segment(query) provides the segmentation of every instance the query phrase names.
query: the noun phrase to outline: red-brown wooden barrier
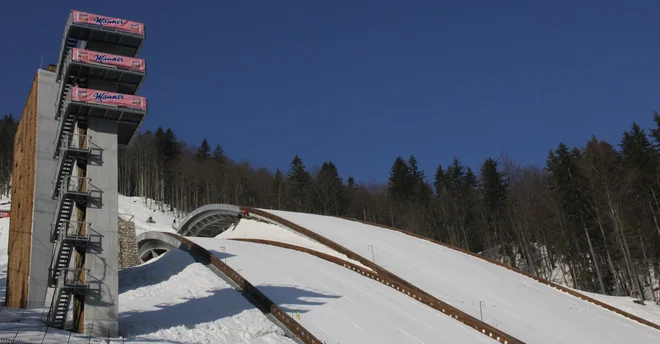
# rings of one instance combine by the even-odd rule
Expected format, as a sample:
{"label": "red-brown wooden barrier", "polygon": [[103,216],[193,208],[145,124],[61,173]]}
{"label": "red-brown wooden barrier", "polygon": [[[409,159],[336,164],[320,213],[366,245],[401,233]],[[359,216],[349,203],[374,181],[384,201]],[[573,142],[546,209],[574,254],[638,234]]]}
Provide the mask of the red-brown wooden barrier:
{"label": "red-brown wooden barrier", "polygon": [[276,318],[299,339],[306,344],[323,344],[323,342],[317,338],[309,331],[296,321],[242,276],[207,250],[188,239],[172,233],[163,233],[175,238],[184,245],[179,248],[185,249],[202,261],[210,263],[228,277],[242,289],[242,292],[250,296],[258,305],[262,311],[269,312]]}
{"label": "red-brown wooden barrier", "polygon": [[[502,343],[509,344],[523,344],[524,342],[508,334],[503,331],[485,323],[462,311],[442,301],[412,284],[363,257],[349,250],[343,246],[323,236],[285,219],[268,212],[253,208],[245,207],[241,207],[241,210],[247,209],[250,213],[279,224],[306,236],[321,243],[346,256],[351,259],[358,261],[366,266],[371,266],[378,277],[388,285],[420,301],[441,312]],[[331,261],[339,258],[329,256]]]}

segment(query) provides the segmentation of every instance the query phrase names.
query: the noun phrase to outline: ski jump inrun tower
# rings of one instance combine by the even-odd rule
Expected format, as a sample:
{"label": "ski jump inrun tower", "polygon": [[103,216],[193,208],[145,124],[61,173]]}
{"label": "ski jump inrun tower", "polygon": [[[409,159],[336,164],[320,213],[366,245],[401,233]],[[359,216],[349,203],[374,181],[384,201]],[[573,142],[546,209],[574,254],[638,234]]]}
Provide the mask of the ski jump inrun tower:
{"label": "ski jump inrun tower", "polygon": [[[30,263],[22,272],[14,272],[15,279],[25,278],[30,293],[8,284],[7,295],[36,302],[41,296],[50,309],[47,320],[50,326],[71,329],[76,332],[101,336],[116,336],[118,331],[118,285],[119,253],[118,220],[118,149],[129,145],[134,139],[147,113],[146,98],[136,95],[146,75],[145,61],[137,57],[145,38],[145,27],[142,23],[92,14],[74,10],[69,13],[64,31],[58,63],[54,70],[54,78],[41,93],[56,88],[56,94],[52,117],[58,121],[52,153],[49,157],[36,156],[37,166],[47,166],[40,159],[56,159],[56,167],[51,195],[54,212],[50,228],[35,219],[32,223],[32,239],[25,242],[31,244]],[[33,238],[44,237],[48,230],[52,249]],[[10,246],[9,258],[20,256],[15,251],[30,248]],[[43,125],[37,132],[37,141],[44,140]],[[37,179],[34,194],[43,193]],[[47,270],[45,265],[42,261],[51,261]],[[10,228],[10,243],[14,233]],[[38,105],[42,110],[47,105]]]}

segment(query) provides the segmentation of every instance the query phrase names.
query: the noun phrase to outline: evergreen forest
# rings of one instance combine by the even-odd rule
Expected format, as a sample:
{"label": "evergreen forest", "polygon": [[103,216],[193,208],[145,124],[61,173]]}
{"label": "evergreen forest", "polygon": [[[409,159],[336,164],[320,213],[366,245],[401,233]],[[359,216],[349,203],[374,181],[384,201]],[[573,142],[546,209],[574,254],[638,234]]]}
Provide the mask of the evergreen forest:
{"label": "evergreen forest", "polygon": [[[653,113],[654,127],[642,128],[634,123],[623,132],[619,142],[607,142],[595,136],[585,139],[585,146],[571,147],[561,142],[548,150],[544,166],[522,165],[503,155],[489,157],[476,169],[464,166],[459,157],[442,157],[434,171],[422,171],[415,156],[393,157],[392,169],[383,172],[383,183],[363,183],[351,177],[341,179],[338,166],[329,160],[318,166],[307,166],[301,156],[293,156],[288,170],[270,170],[245,162],[234,162],[218,143],[213,144],[206,139],[198,143],[188,143],[178,139],[173,130],[160,128],[139,134],[133,145],[120,153],[119,190],[122,195],[147,197],[157,202],[162,211],[173,211],[182,216],[200,206],[210,203],[224,203],[353,218],[394,227],[440,241],[499,260],[528,272],[578,289],[612,295],[627,295],[645,300],[660,301],[660,114]],[[11,114],[0,118],[0,194],[8,194],[10,186],[13,146],[17,121]]]}

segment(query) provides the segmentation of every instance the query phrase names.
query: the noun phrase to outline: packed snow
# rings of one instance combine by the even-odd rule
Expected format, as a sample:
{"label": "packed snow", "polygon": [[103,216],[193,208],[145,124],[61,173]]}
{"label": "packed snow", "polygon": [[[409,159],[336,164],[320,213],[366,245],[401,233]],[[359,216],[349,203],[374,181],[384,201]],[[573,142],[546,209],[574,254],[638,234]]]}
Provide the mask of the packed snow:
{"label": "packed snow", "polygon": [[227,239],[233,238],[270,240],[303,247],[333,256],[360,266],[365,269],[371,271],[372,269],[353,259],[348,258],[347,256],[336,251],[318,242],[298,233],[278,225],[250,219],[241,219],[235,227],[230,228],[215,237]]}
{"label": "packed snow", "polygon": [[[273,323],[241,294],[203,265],[195,262],[190,255],[178,250],[174,250],[143,265],[119,271],[119,319],[120,333],[125,337],[117,342],[142,343],[240,343],[253,344],[296,343],[291,338],[285,337],[284,331]],[[23,340],[39,341],[43,339],[46,328],[41,320],[47,309],[38,309],[25,312],[5,308],[0,310],[0,339],[7,338]],[[9,218],[1,218],[0,223],[0,298],[4,298],[4,292],[6,279]],[[67,342],[71,333],[49,328],[45,340],[50,341]],[[149,209],[134,205],[130,198],[123,197],[123,209],[136,209],[139,216],[150,213]],[[71,343],[88,342],[88,337],[73,334]],[[105,342],[98,338],[92,338],[91,342]],[[161,220],[168,215],[162,215]]]}
{"label": "packed snow", "polygon": [[[273,240],[305,247],[336,256],[361,265],[356,261],[347,258],[343,255],[315,241],[276,225],[260,222],[244,219],[234,228],[220,234],[217,238],[247,238]],[[171,226],[175,217],[173,212],[158,210],[157,202],[140,197],[128,197],[120,195],[119,200],[120,213],[133,215],[136,226],[137,234],[149,230],[171,232],[175,231]],[[660,324],[660,306],[656,305],[651,302],[641,305],[633,303],[631,298],[588,293],[582,292],[589,296],[655,323]],[[374,254],[376,261],[380,261],[381,250],[376,247]],[[371,250],[360,253],[365,257],[371,259]],[[153,216],[156,224],[150,224],[146,222],[149,216]],[[344,231],[341,227],[332,230]],[[277,211],[266,210],[275,214]],[[474,314],[478,315],[478,305],[477,310]]]}
{"label": "packed snow", "polygon": [[[121,219],[134,222],[136,226],[136,236],[146,231],[155,231],[176,233],[176,231],[173,227],[175,216],[172,211],[164,211],[159,208],[158,203],[152,200],[141,197],[130,197],[118,195],[118,211]],[[153,218],[154,223],[148,223],[149,216]]]}
{"label": "packed snow", "polygon": [[464,343],[493,343],[493,340],[465,325],[393,289],[353,271],[302,252],[272,246],[213,238],[189,238],[210,251],[240,273],[268,297],[321,340],[330,343],[436,343],[441,342]]}
{"label": "packed snow", "polygon": [[370,257],[369,245],[373,245],[376,256],[376,263],[450,304],[477,318],[483,314],[484,321],[526,342],[533,343],[554,343],[561,342],[584,343],[660,343],[660,331],[550,287],[517,273],[482,260],[439,245],[394,231],[338,218],[281,211],[265,210],[324,236],[365,257]]}
{"label": "packed snow", "polygon": [[634,302],[637,299],[625,296],[613,296],[581,291],[576,289],[572,289],[599,301],[607,304],[632,314],[649,321],[660,325],[660,306],[652,301],[647,300],[643,306]]}
{"label": "packed snow", "polygon": [[189,254],[180,250],[172,250],[155,260],[140,266],[120,271],[119,320],[121,333],[130,339],[145,340],[168,340],[186,343],[249,343],[253,344],[286,343],[295,343],[292,339],[285,337],[283,330],[275,325],[240,293],[202,264],[196,263]]}
{"label": "packed snow", "polygon": [[[485,321],[527,342],[541,343],[562,342],[585,343],[660,343],[660,332],[507,270],[470,256],[399,233],[337,218],[277,211],[271,212],[327,237],[365,257],[371,258],[370,244],[374,249],[376,262],[405,279],[478,318],[480,301],[485,301],[482,308]],[[277,225],[243,218],[235,227],[213,239],[191,238],[221,257],[313,333],[329,343],[346,342],[436,342],[444,340],[471,343],[492,341],[479,333],[386,286],[341,267],[301,252],[264,245],[225,240],[229,238],[251,238],[271,240],[302,246],[349,260],[344,256],[315,241]],[[222,279],[181,251],[174,250],[144,265],[120,271],[120,328],[126,342],[137,343],[225,342],[240,343],[294,343],[278,327]],[[157,209],[156,204],[138,197],[127,197],[119,195],[120,217],[135,221],[137,234],[146,231],[173,232],[174,213]],[[43,334],[44,327],[36,314],[22,314],[19,322],[13,322],[12,313],[4,309],[0,314],[0,333],[20,332],[21,338],[36,338]],[[585,293],[590,296],[656,323],[660,323],[660,307],[648,301],[646,305],[634,304],[631,298]],[[8,217],[0,220],[0,296],[4,299],[7,265]],[[68,337],[69,332],[50,330],[46,340]],[[7,199],[0,203],[0,210],[11,210]],[[156,223],[146,222],[150,215]],[[73,334],[74,339],[87,340]]]}

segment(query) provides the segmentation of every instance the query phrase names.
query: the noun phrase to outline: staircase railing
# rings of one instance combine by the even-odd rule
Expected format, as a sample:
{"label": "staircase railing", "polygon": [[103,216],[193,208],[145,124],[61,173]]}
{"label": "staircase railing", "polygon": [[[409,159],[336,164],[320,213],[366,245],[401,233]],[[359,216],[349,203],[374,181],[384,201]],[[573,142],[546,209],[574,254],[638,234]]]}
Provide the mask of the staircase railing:
{"label": "staircase railing", "polygon": [[63,178],[63,187],[60,188],[60,198],[66,197],[70,193],[82,194],[86,195],[89,193],[88,188],[89,180],[92,179],[87,177],[73,176],[67,176]]}
{"label": "staircase railing", "polygon": [[61,275],[60,268],[58,268],[58,264],[62,257],[62,252],[63,246],[69,246],[68,254],[72,254],[75,247],[85,247],[89,241],[89,237],[87,233],[92,223],[79,221],[62,221],[60,230],[51,229],[51,238],[56,237],[56,243],[51,258],[49,270],[49,285],[53,286],[59,279]]}
{"label": "staircase railing", "polygon": [[67,176],[62,179],[62,184],[59,190],[59,194],[57,200],[57,206],[52,223],[52,231],[58,231],[62,221],[69,221],[71,214],[73,213],[65,214],[64,209],[64,202],[68,200],[73,204],[72,200],[69,198],[87,198],[90,194],[89,189],[89,181],[92,179],[87,177]]}
{"label": "staircase railing", "polygon": [[[59,229],[51,228],[51,237],[59,242],[66,240],[77,241],[85,241],[89,238],[86,233],[92,223],[88,222],[78,221],[62,221]],[[86,234],[81,234],[84,232]]]}
{"label": "staircase railing", "polygon": [[[71,175],[72,171],[64,172],[64,165],[69,158],[78,157],[84,158],[89,155],[91,151],[90,144],[90,135],[78,134],[64,133],[59,141],[60,143],[59,148],[55,156],[59,156],[58,165],[53,183],[53,197],[56,197],[61,186],[62,177]],[[74,168],[73,164],[70,168]]]}
{"label": "staircase railing", "polygon": [[61,142],[60,151],[70,150],[89,151],[88,142],[91,136],[83,134],[77,134],[65,133],[62,135]]}
{"label": "staircase railing", "polygon": [[[84,294],[90,285],[86,282],[86,273],[90,271],[90,269],[78,268],[67,268],[65,269],[61,269],[61,274],[55,289],[53,295],[47,318],[48,323],[52,326],[54,326],[58,314],[53,314],[62,299],[70,297],[70,295],[79,294]],[[63,313],[58,315],[62,318],[62,328],[66,322],[69,306],[68,301],[66,307]]]}
{"label": "staircase railing", "polygon": [[58,281],[58,288],[73,288],[77,290],[85,290],[88,288],[88,284],[86,281],[86,275],[85,273],[90,271],[90,269],[82,268],[67,268],[62,270],[62,277]]}

